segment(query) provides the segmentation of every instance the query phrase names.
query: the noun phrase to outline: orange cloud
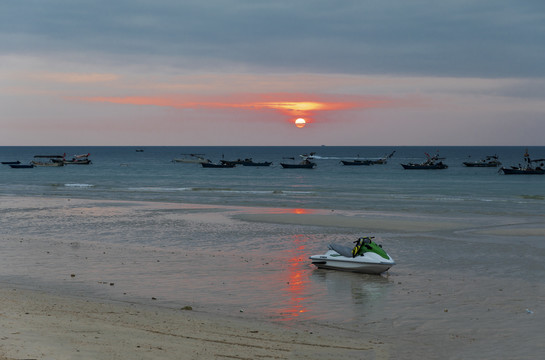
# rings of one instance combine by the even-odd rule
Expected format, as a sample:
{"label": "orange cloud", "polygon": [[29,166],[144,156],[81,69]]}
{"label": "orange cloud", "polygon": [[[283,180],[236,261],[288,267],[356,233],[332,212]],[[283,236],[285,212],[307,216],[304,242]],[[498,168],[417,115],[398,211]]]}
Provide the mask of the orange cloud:
{"label": "orange cloud", "polygon": [[160,96],[138,96],[116,97],[92,97],[78,98],[82,101],[93,102],[100,102],[129,105],[170,107],[183,109],[208,108],[218,109],[225,108],[235,108],[251,110],[268,110],[277,111],[289,117],[299,117],[312,118],[313,114],[321,112],[354,109],[360,109],[394,107],[400,106],[404,101],[392,98],[377,96],[361,96],[349,95],[345,96],[333,95],[299,94],[281,93],[277,94],[238,94],[219,96],[198,96],[194,95],[176,96],[172,95]]}

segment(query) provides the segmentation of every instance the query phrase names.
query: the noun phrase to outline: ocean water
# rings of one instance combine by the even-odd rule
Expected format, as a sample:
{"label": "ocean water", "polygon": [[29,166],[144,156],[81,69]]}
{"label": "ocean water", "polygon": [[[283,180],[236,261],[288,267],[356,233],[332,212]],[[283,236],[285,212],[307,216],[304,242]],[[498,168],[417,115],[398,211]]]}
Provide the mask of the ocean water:
{"label": "ocean water", "polygon": [[[423,336],[440,341],[444,337],[463,339],[463,348],[452,342],[452,352],[469,351],[474,347],[504,350],[504,354],[515,354],[523,345],[533,346],[545,313],[545,285],[545,176],[504,176],[495,168],[466,168],[461,162],[496,154],[505,166],[521,164],[525,147],[316,147],[143,147],[144,152],[136,152],[137,147],[0,147],[0,161],[29,161],[37,154],[90,153],[91,165],[74,165],[57,168],[12,169],[5,165],[0,166],[0,222],[3,228],[0,281],[56,292],[173,307],[193,306],[196,311],[215,312],[236,316],[263,318],[288,324],[318,324],[362,331],[364,324],[378,334],[395,334],[399,347]],[[329,242],[349,243],[363,235],[375,235],[398,264],[380,277],[314,269],[307,256],[325,251]],[[255,161],[273,161],[272,167],[241,167],[226,169],[204,169],[200,165],[176,163],[171,160],[187,153],[201,153],[214,162],[252,157]],[[449,168],[444,170],[404,170],[399,163],[423,161],[426,153],[439,153]],[[278,163],[299,161],[299,154],[316,152],[316,169],[282,169]],[[385,165],[342,166],[340,159],[378,158],[395,150],[395,154]],[[498,345],[498,337],[525,337],[514,346]],[[528,147],[533,158],[545,158],[545,147]]]}
{"label": "ocean water", "polygon": [[[12,169],[3,165],[0,180],[0,195],[70,197],[112,200],[136,200],[187,203],[329,209],[391,211],[412,209],[427,212],[448,212],[513,211],[534,212],[536,203],[543,199],[543,177],[500,176],[497,168],[467,168],[462,165],[462,161],[479,159],[487,155],[497,154],[505,166],[522,163],[525,148],[517,147],[322,147],[146,147],[144,152],[136,152],[134,147],[45,147],[0,147],[0,161],[20,160],[24,163],[31,161],[36,154],[66,154],[90,153],[93,164],[89,166],[69,166],[58,168]],[[231,169],[203,169],[199,165],[175,163],[171,161],[186,153],[202,153],[214,162],[250,157],[257,161],[273,161],[272,167],[238,167]],[[413,171],[401,169],[400,163],[423,161],[426,153],[434,154],[438,151],[450,168],[442,171]],[[318,166],[311,171],[282,169],[279,162],[296,162],[287,158],[299,159],[299,155],[316,152]],[[395,150],[395,156],[385,165],[363,166],[341,166],[340,159],[367,158],[378,158]],[[533,157],[545,157],[545,147],[528,148]]]}

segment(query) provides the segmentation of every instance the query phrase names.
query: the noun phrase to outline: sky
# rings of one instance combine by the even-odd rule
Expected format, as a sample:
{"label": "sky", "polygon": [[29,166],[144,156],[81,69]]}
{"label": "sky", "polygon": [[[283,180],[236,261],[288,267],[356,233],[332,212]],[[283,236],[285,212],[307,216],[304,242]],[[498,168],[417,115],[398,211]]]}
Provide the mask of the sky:
{"label": "sky", "polygon": [[[264,145],[399,146],[482,145],[545,146],[545,2],[541,0],[272,0],[4,0],[0,8],[0,145],[116,145],[123,146]],[[305,127],[294,126],[297,118],[306,119]]]}

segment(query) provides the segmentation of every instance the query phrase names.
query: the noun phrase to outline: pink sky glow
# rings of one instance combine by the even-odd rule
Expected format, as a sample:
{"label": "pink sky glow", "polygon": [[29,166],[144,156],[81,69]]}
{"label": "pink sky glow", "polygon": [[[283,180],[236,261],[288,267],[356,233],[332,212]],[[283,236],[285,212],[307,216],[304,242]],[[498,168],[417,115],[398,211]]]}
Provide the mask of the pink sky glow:
{"label": "pink sky glow", "polygon": [[83,97],[76,100],[87,102],[108,103],[141,106],[150,106],[167,107],[179,109],[239,109],[257,114],[261,112],[273,110],[291,118],[303,117],[307,122],[312,122],[317,113],[349,110],[394,107],[408,104],[407,100],[399,100],[385,97],[355,96],[320,96],[309,94],[231,94],[227,96],[185,96],[181,95],[147,96],[105,97]]}
{"label": "pink sky glow", "polygon": [[[138,69],[110,67],[81,71],[80,66],[69,66],[64,73],[58,65],[47,69],[48,63],[42,60],[5,58],[8,68],[0,69],[0,95],[4,105],[1,123],[4,131],[0,136],[4,145],[75,145],[79,144],[96,145],[313,145],[450,145],[499,144],[505,145],[534,144],[541,142],[533,129],[541,125],[534,114],[545,113],[543,103],[539,98],[507,97],[502,93],[525,86],[540,87],[540,80],[378,76],[348,76],[344,74],[309,74],[189,73],[170,75],[171,70],[157,69],[148,73]],[[308,125],[298,129],[294,124],[295,118],[304,117]]]}

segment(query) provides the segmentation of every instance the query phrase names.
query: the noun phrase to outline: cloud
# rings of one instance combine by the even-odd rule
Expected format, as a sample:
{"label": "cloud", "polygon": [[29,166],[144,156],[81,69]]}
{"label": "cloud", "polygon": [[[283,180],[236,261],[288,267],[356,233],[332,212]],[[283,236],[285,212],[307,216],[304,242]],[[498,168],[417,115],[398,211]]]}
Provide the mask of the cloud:
{"label": "cloud", "polygon": [[182,96],[178,95],[150,96],[98,97],[83,97],[74,99],[86,102],[121,104],[126,105],[167,107],[182,109],[238,109],[255,112],[268,111],[275,111],[289,117],[306,117],[310,123],[315,114],[331,111],[371,109],[376,108],[390,108],[404,106],[415,106],[420,102],[415,99],[390,98],[382,96],[330,95],[302,94],[232,94],[223,96]]}
{"label": "cloud", "polygon": [[115,74],[85,73],[39,73],[28,75],[32,78],[42,81],[46,81],[64,83],[96,83],[109,82],[119,80],[120,76]]}
{"label": "cloud", "polygon": [[74,2],[69,0],[54,0],[45,2],[12,1],[4,4],[0,17],[0,40],[2,53],[17,53],[41,56],[48,54],[63,59],[87,59],[149,65],[166,64],[183,69],[256,71],[321,73],[473,76],[480,77],[544,76],[545,49],[542,45],[545,31],[542,20],[545,15],[545,3],[540,0],[519,1],[495,0],[468,1],[452,0],[441,1],[423,0],[412,1],[396,0],[386,2],[351,0],[336,2],[313,0],[290,1],[198,0],[170,0],[136,1],[131,0]]}

